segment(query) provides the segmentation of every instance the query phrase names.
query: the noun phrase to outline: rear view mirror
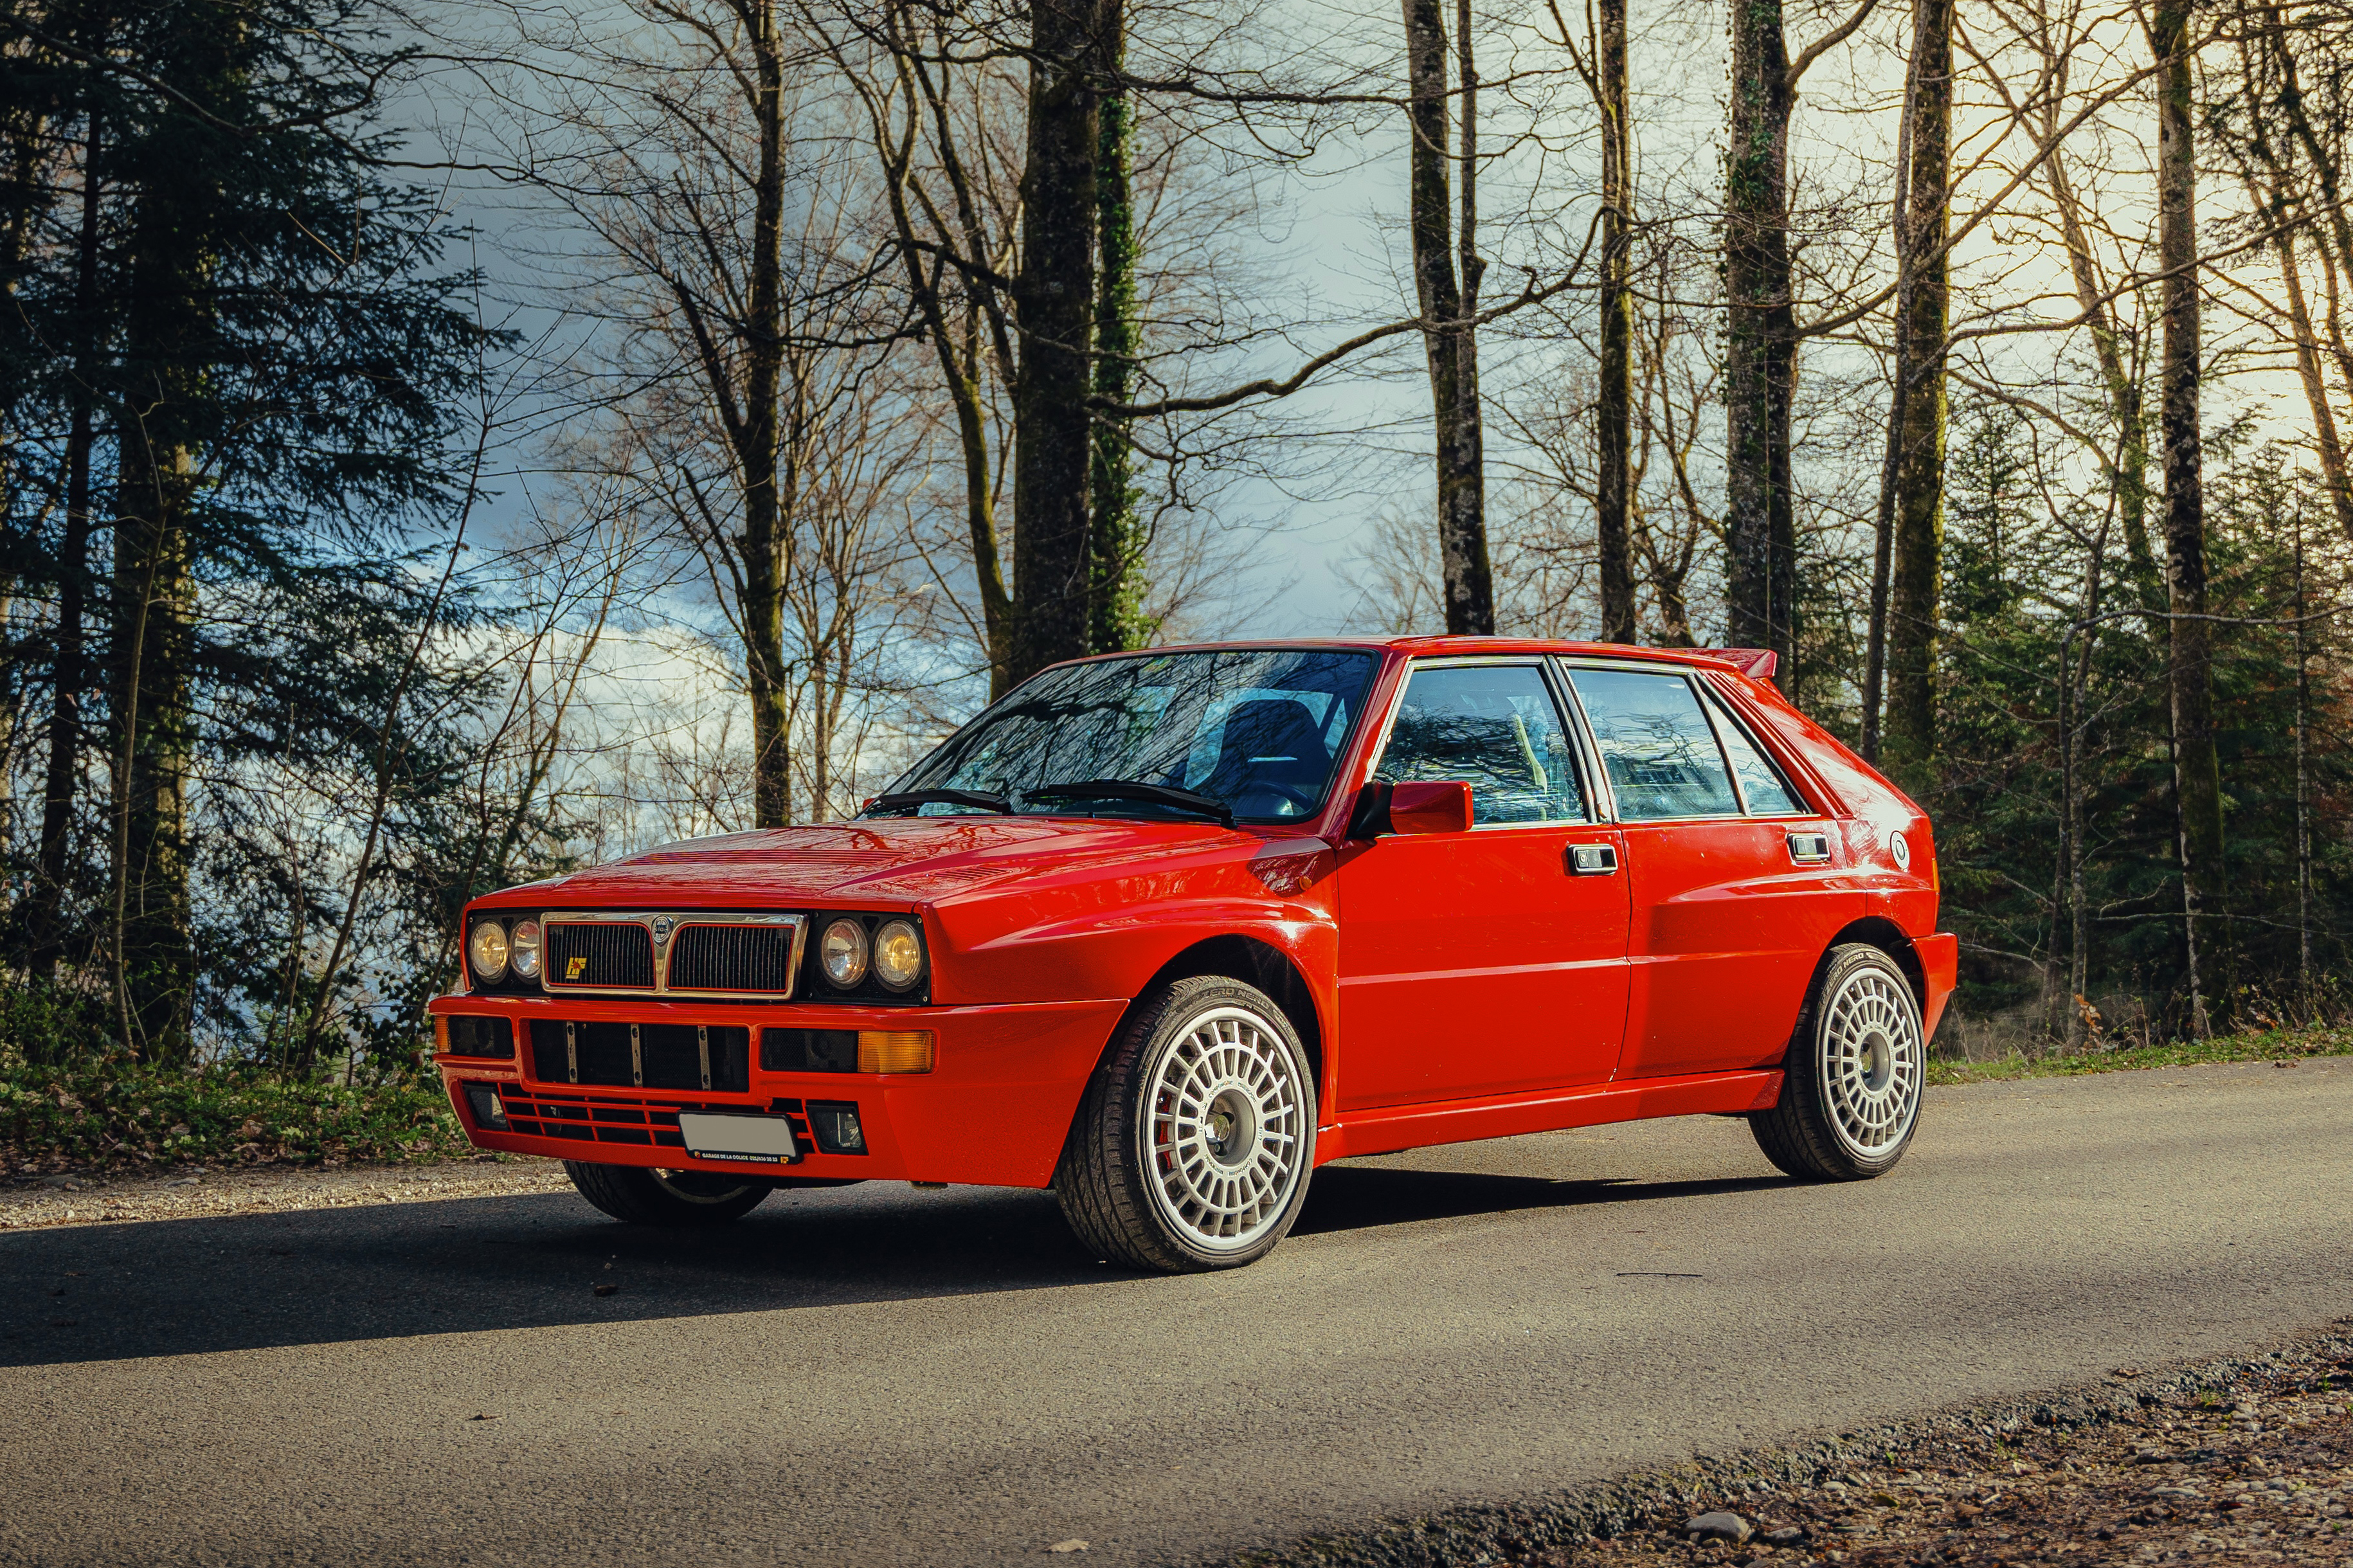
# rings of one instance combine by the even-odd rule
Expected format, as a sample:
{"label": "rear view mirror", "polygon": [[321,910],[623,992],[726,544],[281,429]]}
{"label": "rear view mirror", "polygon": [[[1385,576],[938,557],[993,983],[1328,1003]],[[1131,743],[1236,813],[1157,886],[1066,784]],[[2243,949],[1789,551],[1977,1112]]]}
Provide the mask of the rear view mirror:
{"label": "rear view mirror", "polygon": [[1350,837],[1362,838],[1391,834],[1467,832],[1472,823],[1472,786],[1465,781],[1426,781],[1392,784],[1376,781],[1364,787],[1350,824]]}

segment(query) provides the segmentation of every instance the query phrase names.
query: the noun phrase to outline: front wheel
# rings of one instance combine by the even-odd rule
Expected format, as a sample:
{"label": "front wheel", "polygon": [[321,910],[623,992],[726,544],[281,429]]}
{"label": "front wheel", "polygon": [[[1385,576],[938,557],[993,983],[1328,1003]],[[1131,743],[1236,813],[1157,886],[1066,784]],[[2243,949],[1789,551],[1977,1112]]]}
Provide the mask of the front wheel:
{"label": "front wheel", "polygon": [[565,1161],[565,1169],[580,1194],[603,1213],[628,1223],[665,1227],[699,1226],[723,1224],[737,1219],[763,1202],[774,1188],[770,1181],[716,1173],[602,1164]]}
{"label": "front wheel", "polygon": [[1926,1047],[1918,1004],[1906,977],[1885,952],[1866,944],[1845,944],[1833,949],[1789,1047],[1779,1102],[1773,1110],[1750,1115],[1751,1129],[1762,1152],[1780,1171],[1801,1179],[1848,1181],[1873,1178],[1897,1163],[1916,1129],[1926,1070]]}
{"label": "front wheel", "polygon": [[1145,996],[1133,1008],[1082,1099],[1054,1184],[1071,1230],[1098,1255],[1140,1268],[1186,1273],[1240,1267],[1266,1255],[1291,1228],[1303,1202],[1314,1161],[1315,1089],[1303,1049],[1284,1013],[1259,990],[1229,977],[1205,976],[1184,979]]}

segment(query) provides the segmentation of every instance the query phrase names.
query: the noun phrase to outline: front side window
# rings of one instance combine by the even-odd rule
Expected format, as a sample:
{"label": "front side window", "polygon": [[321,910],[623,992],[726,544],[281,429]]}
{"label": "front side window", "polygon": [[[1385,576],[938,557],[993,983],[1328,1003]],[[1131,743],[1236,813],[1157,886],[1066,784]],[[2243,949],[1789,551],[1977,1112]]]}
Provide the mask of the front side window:
{"label": "front side window", "polygon": [[1635,670],[1579,668],[1569,672],[1610,783],[1620,819],[1630,821],[1741,815],[1741,807],[1714,729],[1689,681],[1683,676]]}
{"label": "front side window", "polygon": [[[1111,780],[1176,790],[1220,802],[1242,820],[1294,820],[1314,815],[1324,797],[1336,760],[1378,662],[1368,653],[1331,649],[1238,649],[1135,655],[1058,668],[1041,673],[955,735],[892,786],[891,794],[952,789],[999,796],[1015,811],[1034,814],[1184,816],[1183,807],[1145,800],[1036,794],[1072,784]],[[954,803],[921,807],[934,813],[959,809]]]}
{"label": "front side window", "polygon": [[1410,675],[1375,778],[1388,782],[1460,781],[1472,784],[1473,826],[1587,820],[1587,807],[1566,731],[1542,671],[1534,665],[1419,667]]}

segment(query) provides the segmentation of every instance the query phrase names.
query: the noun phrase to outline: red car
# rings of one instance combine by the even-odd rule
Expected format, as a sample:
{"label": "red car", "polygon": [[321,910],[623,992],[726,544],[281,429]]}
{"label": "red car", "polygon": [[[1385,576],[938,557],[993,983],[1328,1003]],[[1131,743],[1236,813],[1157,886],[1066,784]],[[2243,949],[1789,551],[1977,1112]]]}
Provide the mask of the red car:
{"label": "red car", "polygon": [[1938,894],[1929,826],[1917,807],[1767,685],[1769,656],[1491,638],[1423,637],[1167,648],[1050,668],[955,733],[853,821],[698,839],[478,900],[466,911],[468,988],[435,1001],[439,1070],[475,1143],[561,1159],[587,1199],[624,1221],[681,1225],[735,1218],[776,1188],[878,1179],[1052,1187],[1073,1229],[1100,1256],[1166,1271],[1237,1267],[1265,1254],[1294,1223],[1316,1164],[1339,1157],[1664,1115],[1740,1114],[1775,1165],[1801,1179],[1864,1179],[1892,1167],[1915,1131],[1928,1039],[1955,980],[1956,939],[1934,932]]}

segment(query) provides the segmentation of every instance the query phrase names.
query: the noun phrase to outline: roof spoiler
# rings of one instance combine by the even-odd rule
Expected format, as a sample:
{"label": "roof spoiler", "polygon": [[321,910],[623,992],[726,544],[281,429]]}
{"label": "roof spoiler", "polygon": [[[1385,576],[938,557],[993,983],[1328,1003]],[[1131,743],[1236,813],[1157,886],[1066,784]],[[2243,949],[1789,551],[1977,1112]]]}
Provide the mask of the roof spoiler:
{"label": "roof spoiler", "polygon": [[1753,679],[1766,682],[1772,682],[1776,672],[1778,661],[1776,651],[1769,649],[1742,648],[1694,648],[1693,652],[1720,659],[1730,664]]}

